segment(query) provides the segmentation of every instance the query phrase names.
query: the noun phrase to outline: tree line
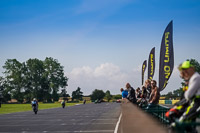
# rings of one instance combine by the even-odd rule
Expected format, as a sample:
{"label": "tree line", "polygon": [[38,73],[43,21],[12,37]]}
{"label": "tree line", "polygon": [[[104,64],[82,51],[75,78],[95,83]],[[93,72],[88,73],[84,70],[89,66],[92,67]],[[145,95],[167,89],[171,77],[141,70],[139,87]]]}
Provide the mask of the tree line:
{"label": "tree line", "polygon": [[[110,91],[108,89],[105,93],[103,90],[95,89],[89,96],[91,99],[91,101],[99,100],[103,100],[104,99],[108,101],[108,102],[113,99],[121,99],[121,94],[115,95],[111,95]],[[72,102],[74,99],[79,100],[83,100],[83,92],[81,92],[81,88],[79,87],[78,86],[77,90],[73,91],[72,94]]]}
{"label": "tree line", "polygon": [[25,62],[20,62],[16,59],[8,59],[3,67],[5,69],[4,73],[3,71],[4,77],[0,77],[0,88],[2,92],[3,97],[3,101],[7,101],[13,98],[22,103],[25,99],[26,102],[31,102],[32,98],[36,98],[40,101],[44,101],[48,102],[52,101],[56,101],[60,98],[58,92],[60,87],[61,88],[65,89],[66,88],[68,79],[64,74],[63,66],[58,62],[59,61],[50,57],[47,57],[44,61],[37,59],[30,59]]}
{"label": "tree line", "polygon": [[[3,66],[4,72],[3,71],[4,77],[0,76],[0,94],[3,102],[6,102],[12,99],[16,99],[19,103],[28,102],[26,103],[31,102],[32,99],[35,98],[42,102],[49,102],[58,101],[59,97],[63,97],[67,99],[67,97],[70,97],[66,90],[68,80],[67,76],[64,75],[64,67],[57,61],[59,60],[54,59],[51,57],[46,57],[46,59],[42,61],[43,60],[35,59],[30,59],[24,62],[21,62],[16,59],[8,59]],[[106,101],[110,101],[112,98],[116,99],[120,99],[122,95],[118,95],[117,97],[111,95],[109,89],[105,92],[102,90],[95,89],[90,96],[92,101],[93,100],[102,99],[104,98],[108,100]],[[83,94],[80,87],[79,87],[74,91],[72,93],[72,101],[77,100],[82,100]],[[59,89],[61,89],[61,91],[59,94]]]}

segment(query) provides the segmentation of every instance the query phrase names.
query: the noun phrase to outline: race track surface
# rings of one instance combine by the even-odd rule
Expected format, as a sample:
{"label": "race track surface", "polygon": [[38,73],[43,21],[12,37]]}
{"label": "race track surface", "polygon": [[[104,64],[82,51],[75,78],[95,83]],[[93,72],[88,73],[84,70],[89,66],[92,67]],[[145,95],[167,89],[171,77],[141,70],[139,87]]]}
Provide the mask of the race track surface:
{"label": "race track surface", "polygon": [[64,108],[57,108],[51,109],[39,110],[37,115],[35,115],[32,111],[16,113],[0,115],[0,133],[77,133],[81,132],[86,133],[113,133],[120,114],[121,112],[119,103],[103,103],[97,104],[91,103],[89,104],[72,106]]}

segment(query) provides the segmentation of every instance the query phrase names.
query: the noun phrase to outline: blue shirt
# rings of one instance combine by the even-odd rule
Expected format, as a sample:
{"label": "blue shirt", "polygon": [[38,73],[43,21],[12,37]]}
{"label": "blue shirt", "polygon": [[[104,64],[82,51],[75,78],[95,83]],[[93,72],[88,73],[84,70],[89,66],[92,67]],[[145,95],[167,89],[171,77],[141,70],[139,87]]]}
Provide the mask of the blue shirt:
{"label": "blue shirt", "polygon": [[122,90],[122,98],[127,98],[128,94],[128,91],[124,90],[123,92]]}

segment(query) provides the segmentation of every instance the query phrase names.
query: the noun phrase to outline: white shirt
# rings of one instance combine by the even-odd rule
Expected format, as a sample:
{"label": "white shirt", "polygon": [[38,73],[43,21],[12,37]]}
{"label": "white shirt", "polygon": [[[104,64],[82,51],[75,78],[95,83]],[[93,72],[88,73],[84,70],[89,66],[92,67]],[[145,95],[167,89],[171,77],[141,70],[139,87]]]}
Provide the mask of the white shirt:
{"label": "white shirt", "polygon": [[189,82],[188,90],[186,91],[184,95],[187,100],[191,100],[189,99],[193,98],[193,96],[200,96],[200,77],[199,73],[195,72],[190,79]]}

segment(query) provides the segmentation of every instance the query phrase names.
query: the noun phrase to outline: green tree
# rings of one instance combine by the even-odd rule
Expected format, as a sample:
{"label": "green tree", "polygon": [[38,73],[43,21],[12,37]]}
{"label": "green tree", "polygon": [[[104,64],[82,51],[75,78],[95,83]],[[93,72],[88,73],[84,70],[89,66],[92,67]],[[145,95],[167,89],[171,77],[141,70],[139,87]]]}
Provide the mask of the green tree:
{"label": "green tree", "polygon": [[192,63],[190,64],[193,64],[195,68],[195,69],[199,74],[200,72],[200,66],[199,62],[194,59],[193,59],[188,60]]}
{"label": "green tree", "polygon": [[[52,58],[46,58],[44,62],[38,59],[30,59],[25,62],[26,63],[21,63],[15,59],[8,59],[3,67],[5,70],[4,74],[5,74],[4,88],[5,88],[3,92],[5,98],[6,96],[8,100],[9,98],[9,94],[20,102],[23,102],[24,98],[29,102],[35,97],[36,98],[40,101],[51,101],[51,99],[56,100],[58,100],[59,96],[58,92],[59,88],[66,88],[68,79],[65,75],[64,77],[64,72],[63,68],[58,61]],[[7,95],[4,94],[6,93]]]}
{"label": "green tree", "polygon": [[3,94],[4,86],[3,88],[4,82],[4,78],[0,76],[0,106],[1,108],[1,103],[3,98]]}
{"label": "green tree", "polygon": [[8,85],[7,87],[8,83],[7,85],[6,82],[5,78],[1,77],[0,78],[0,89],[2,94],[1,97],[3,102],[7,102],[7,101],[11,100],[11,92],[10,94],[11,88],[10,90]]}
{"label": "green tree", "polygon": [[176,98],[181,97],[181,96],[183,92],[182,88],[180,88],[178,89],[173,91],[173,98]]}
{"label": "green tree", "polygon": [[83,94],[83,92],[79,91],[82,89],[79,87],[78,86],[77,90],[72,92],[72,102],[74,99],[81,100],[82,100]]}
{"label": "green tree", "polygon": [[65,88],[67,85],[68,78],[65,76],[64,75],[64,71],[63,69],[64,67],[60,65],[61,64],[57,62],[59,61],[50,57],[47,57],[44,62],[44,67],[46,71],[45,73],[45,77],[48,79],[48,83],[50,88],[52,91],[52,97],[54,101],[57,101],[59,97],[58,90],[59,92],[59,88]]}
{"label": "green tree", "polygon": [[105,98],[106,98],[108,102],[112,99],[112,95],[111,95],[109,90],[107,90],[105,94]]}
{"label": "green tree", "polygon": [[45,97],[42,96],[48,96],[48,93],[51,91],[48,86],[48,80],[45,74],[44,75],[45,71],[43,63],[44,62],[38,59],[28,59],[30,60],[26,61],[26,66],[25,77],[26,81],[25,92],[27,92],[27,95],[30,96],[30,101],[32,98],[36,98],[40,101],[43,101]]}
{"label": "green tree", "polygon": [[91,97],[91,100],[95,100],[99,99],[99,100],[104,98],[105,94],[103,91],[104,90],[101,90],[95,89],[92,93],[90,97]]}
{"label": "green tree", "polygon": [[25,64],[21,63],[15,59],[9,59],[4,63],[6,64],[2,67],[6,70],[3,72],[6,76],[5,77],[5,83],[4,87],[6,87],[5,93],[6,92],[10,92],[12,97],[18,100],[18,102],[21,102],[22,103],[24,99],[24,96],[22,92],[23,90],[24,82],[24,78],[23,69],[24,65]]}
{"label": "green tree", "polygon": [[70,97],[69,93],[68,95],[66,89],[62,89],[60,95],[60,97]]}
{"label": "green tree", "polygon": [[165,95],[162,96],[166,96],[164,97],[168,100],[172,98],[173,97],[173,93],[171,91],[169,92]]}
{"label": "green tree", "polygon": [[113,98],[117,100],[117,99],[121,99],[122,97],[122,95],[120,94],[116,94],[118,95],[114,95]]}

